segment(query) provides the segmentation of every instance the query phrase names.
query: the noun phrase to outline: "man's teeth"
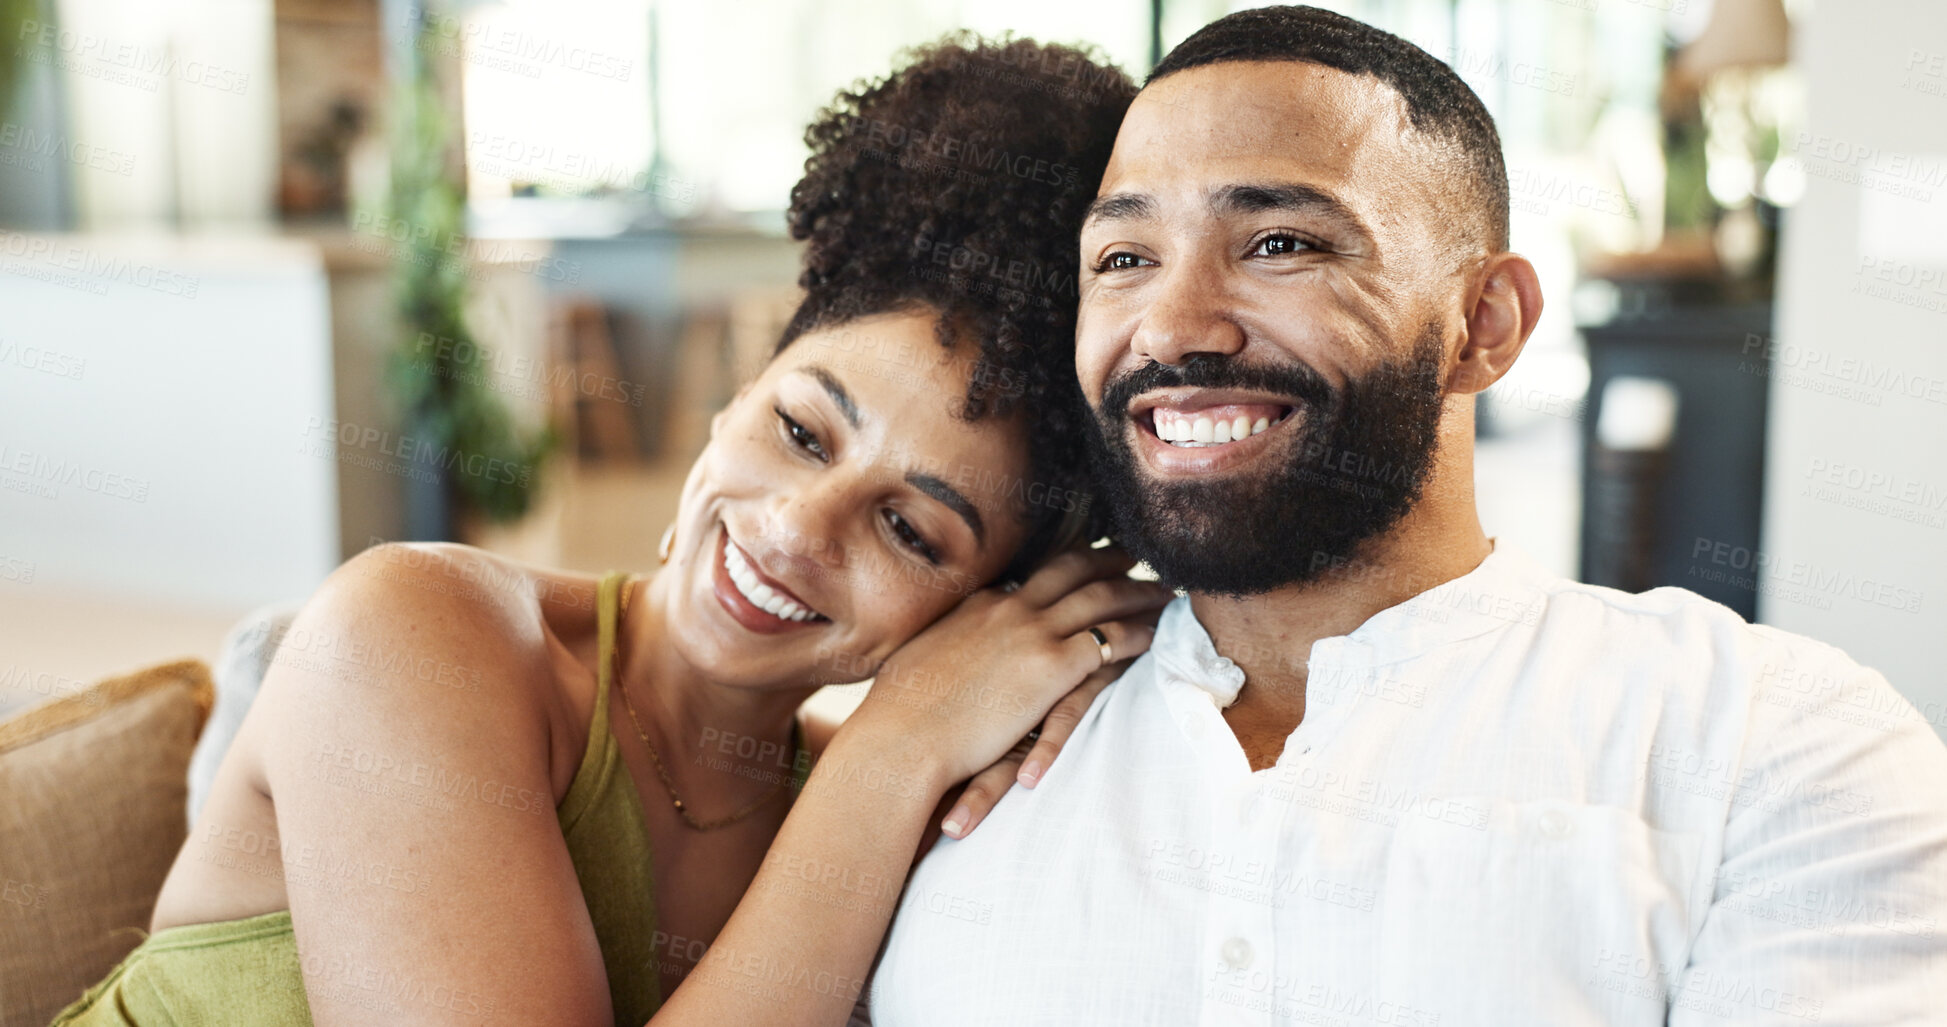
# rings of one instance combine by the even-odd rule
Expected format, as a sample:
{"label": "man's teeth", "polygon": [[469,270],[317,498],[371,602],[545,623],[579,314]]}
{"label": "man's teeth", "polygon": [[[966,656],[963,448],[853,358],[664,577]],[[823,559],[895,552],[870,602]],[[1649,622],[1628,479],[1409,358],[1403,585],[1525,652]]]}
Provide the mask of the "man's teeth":
{"label": "man's teeth", "polygon": [[729,576],[740,593],[754,605],[779,618],[794,621],[807,621],[818,615],[798,603],[779,594],[760,581],[735,544],[731,542],[725,546],[725,563]]}
{"label": "man's teeth", "polygon": [[1158,411],[1154,418],[1156,434],[1163,440],[1179,446],[1219,445],[1243,439],[1267,430],[1273,422],[1267,417],[1259,417],[1254,421],[1242,415],[1223,420],[1214,420],[1207,416],[1187,417]]}

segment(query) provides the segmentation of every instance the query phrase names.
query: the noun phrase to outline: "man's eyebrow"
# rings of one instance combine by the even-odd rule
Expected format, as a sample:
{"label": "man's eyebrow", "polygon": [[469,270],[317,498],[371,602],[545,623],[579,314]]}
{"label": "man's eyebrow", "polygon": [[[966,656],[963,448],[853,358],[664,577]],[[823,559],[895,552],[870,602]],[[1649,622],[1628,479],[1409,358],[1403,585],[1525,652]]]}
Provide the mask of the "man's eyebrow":
{"label": "man's eyebrow", "polygon": [[1085,226],[1100,221],[1118,221],[1150,219],[1154,217],[1154,206],[1148,195],[1137,193],[1115,193],[1098,197],[1088,206],[1083,222]]}
{"label": "man's eyebrow", "polygon": [[843,385],[830,371],[819,365],[806,365],[804,371],[815,379],[828,394],[852,428],[856,429],[860,428],[860,416],[855,402]]}
{"label": "man's eyebrow", "polygon": [[1331,194],[1312,186],[1293,183],[1235,184],[1215,189],[1206,194],[1209,207],[1217,216],[1272,212],[1286,212],[1317,215],[1340,222],[1362,235],[1370,235],[1363,221],[1342,201]]}
{"label": "man's eyebrow", "polygon": [[913,471],[906,474],[906,482],[950,508],[966,522],[980,544],[984,545],[985,540],[983,519],[978,509],[965,496],[942,479],[929,474]]}

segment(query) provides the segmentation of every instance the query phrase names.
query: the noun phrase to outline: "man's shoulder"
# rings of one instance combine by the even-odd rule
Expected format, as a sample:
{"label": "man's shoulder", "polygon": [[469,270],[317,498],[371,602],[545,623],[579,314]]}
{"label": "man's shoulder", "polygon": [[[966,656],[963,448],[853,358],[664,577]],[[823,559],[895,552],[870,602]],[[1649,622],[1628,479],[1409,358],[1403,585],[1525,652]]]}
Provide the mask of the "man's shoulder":
{"label": "man's shoulder", "polygon": [[1732,631],[1753,626],[1740,615],[1723,604],[1680,586],[1662,586],[1639,592],[1588,583],[1544,572],[1529,579],[1550,605],[1559,605],[1575,612],[1612,616],[1649,624],[1693,621],[1721,630]]}
{"label": "man's shoulder", "polygon": [[1531,643],[1537,653],[1555,665],[1577,668],[1585,677],[1585,697],[1602,694],[1595,681],[1612,680],[1616,702],[1639,703],[1648,687],[1668,701],[1702,715],[1789,705],[1803,710],[1818,709],[1828,716],[1841,707],[1868,708],[1889,724],[1913,716],[1911,705],[1883,676],[1839,647],[1810,636],[1748,621],[1726,606],[1682,587],[1660,587],[1637,594],[1556,577],[1533,582],[1541,593]]}
{"label": "man's shoulder", "polygon": [[1544,595],[1537,622],[1543,632],[1592,636],[1609,655],[1655,662],[1710,654],[1716,658],[1754,661],[1753,670],[1761,674],[1766,667],[1787,667],[1854,676],[1866,669],[1838,647],[1805,635],[1747,621],[1733,609],[1681,586],[1664,586],[1637,593],[1557,577],[1536,583]]}

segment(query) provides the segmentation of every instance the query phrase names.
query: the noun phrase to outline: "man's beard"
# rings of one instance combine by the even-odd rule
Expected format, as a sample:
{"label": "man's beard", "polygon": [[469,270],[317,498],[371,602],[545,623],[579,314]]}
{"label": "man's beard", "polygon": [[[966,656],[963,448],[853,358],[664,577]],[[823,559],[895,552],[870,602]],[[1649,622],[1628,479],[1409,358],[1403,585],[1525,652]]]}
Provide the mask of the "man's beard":
{"label": "man's beard", "polygon": [[[1151,362],[1107,384],[1089,443],[1097,480],[1115,515],[1118,541],[1170,585],[1200,593],[1246,596],[1315,580],[1352,558],[1362,544],[1394,526],[1416,504],[1433,459],[1443,395],[1440,371],[1443,348],[1438,326],[1427,325],[1406,360],[1386,363],[1336,389],[1308,365],[1268,366],[1242,364],[1228,358],[1197,355],[1179,366]],[[1163,387],[1256,390],[1283,398],[1297,407],[1289,416],[1305,418],[1270,444],[1284,448],[1284,464],[1268,471],[1215,473],[1202,480],[1156,481],[1130,445],[1128,406],[1136,396]]]}

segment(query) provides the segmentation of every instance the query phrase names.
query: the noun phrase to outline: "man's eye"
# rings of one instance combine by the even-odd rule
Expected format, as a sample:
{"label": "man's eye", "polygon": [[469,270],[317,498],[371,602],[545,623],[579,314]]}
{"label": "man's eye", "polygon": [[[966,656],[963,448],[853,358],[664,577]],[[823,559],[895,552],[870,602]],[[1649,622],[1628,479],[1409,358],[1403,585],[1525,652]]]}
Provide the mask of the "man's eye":
{"label": "man's eye", "polygon": [[1274,233],[1261,238],[1251,252],[1257,256],[1274,256],[1295,253],[1316,248],[1311,243],[1295,235],[1287,233]]}
{"label": "man's eye", "polygon": [[1116,251],[1106,255],[1099,260],[1093,269],[1097,273],[1116,270],[1127,270],[1139,267],[1144,263],[1143,258],[1133,253],[1125,251]]}
{"label": "man's eye", "polygon": [[910,523],[896,512],[888,510],[886,516],[890,527],[901,542],[933,564],[940,563],[938,554],[934,547],[924,539]]}
{"label": "man's eye", "polygon": [[822,462],[829,462],[829,455],[816,435],[791,418],[780,408],[774,407],[774,411],[781,421],[793,443],[802,449],[812,454]]}

